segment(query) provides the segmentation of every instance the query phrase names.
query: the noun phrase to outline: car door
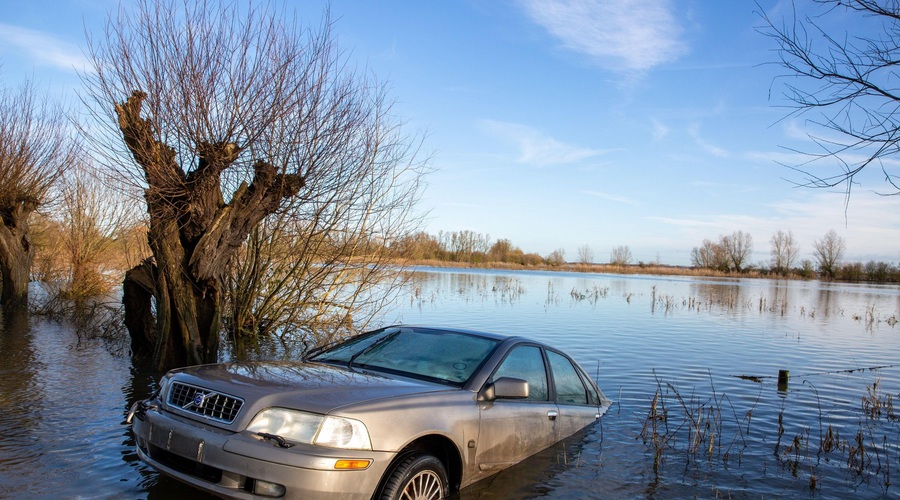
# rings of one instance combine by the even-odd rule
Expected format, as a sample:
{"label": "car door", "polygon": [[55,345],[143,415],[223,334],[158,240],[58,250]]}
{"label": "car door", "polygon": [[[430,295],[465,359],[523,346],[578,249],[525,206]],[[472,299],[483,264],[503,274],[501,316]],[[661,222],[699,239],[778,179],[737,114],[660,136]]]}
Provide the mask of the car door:
{"label": "car door", "polygon": [[584,379],[586,375],[567,357],[560,353],[547,349],[547,357],[551,369],[555,400],[558,408],[557,429],[558,439],[563,439],[582,429],[597,420],[598,414],[599,396],[590,384],[586,383]]}
{"label": "car door", "polygon": [[475,446],[475,475],[482,477],[512,465],[556,442],[557,438],[557,405],[551,401],[546,364],[540,347],[535,345],[519,345],[512,349],[495,371],[488,383],[503,377],[508,377],[526,380],[529,385],[529,397],[520,399],[498,399],[479,403],[480,417],[479,437]]}

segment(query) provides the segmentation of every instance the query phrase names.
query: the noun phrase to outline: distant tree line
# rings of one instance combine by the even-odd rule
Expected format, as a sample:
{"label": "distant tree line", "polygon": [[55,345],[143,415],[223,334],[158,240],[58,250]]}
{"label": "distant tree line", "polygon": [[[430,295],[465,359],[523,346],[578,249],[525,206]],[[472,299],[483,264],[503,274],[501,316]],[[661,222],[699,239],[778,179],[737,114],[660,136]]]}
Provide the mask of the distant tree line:
{"label": "distant tree line", "polygon": [[880,283],[900,283],[900,268],[890,262],[847,262],[843,260],[846,247],[845,241],[833,230],[828,231],[822,238],[814,241],[811,258],[800,259],[801,250],[792,233],[777,230],[770,239],[770,259],[758,264],[749,263],[752,253],[752,236],[742,231],[737,231],[729,235],[720,235],[716,242],[705,239],[699,247],[694,247],[691,253],[691,267],[727,273],[743,273],[752,272],[760,274],[810,279],[815,278],[842,281],[864,281]]}
{"label": "distant tree line", "polygon": [[468,230],[445,232],[441,230],[436,236],[425,232],[418,232],[401,239],[395,243],[396,253],[402,258],[415,261],[437,261],[472,264],[505,263],[527,266],[545,265],[549,262],[537,253],[526,253],[507,239],[501,239],[491,242],[489,235],[483,234]]}
{"label": "distant tree line", "polygon": [[[720,235],[717,240],[704,239],[701,245],[691,250],[691,268],[701,271],[750,275],[859,282],[900,283],[900,267],[890,262],[845,262],[844,257],[846,246],[844,239],[833,230],[828,231],[821,239],[815,240],[809,258],[801,258],[801,249],[792,232],[779,230],[769,238],[770,248],[768,261],[753,262],[753,238],[748,232],[736,231],[728,235]],[[557,267],[567,264],[582,266],[603,265],[630,266],[633,259],[630,248],[625,244],[612,247],[607,264],[595,262],[593,249],[587,244],[578,247],[575,261],[567,261],[565,249],[559,248],[544,256],[536,253],[527,253],[507,239],[492,240],[489,235],[467,230],[446,232],[442,231],[435,235],[422,231],[397,240],[390,252],[402,259],[416,262],[431,261],[475,265],[502,264]],[[637,262],[637,267],[647,267],[645,262]],[[656,261],[657,266],[667,267]]]}

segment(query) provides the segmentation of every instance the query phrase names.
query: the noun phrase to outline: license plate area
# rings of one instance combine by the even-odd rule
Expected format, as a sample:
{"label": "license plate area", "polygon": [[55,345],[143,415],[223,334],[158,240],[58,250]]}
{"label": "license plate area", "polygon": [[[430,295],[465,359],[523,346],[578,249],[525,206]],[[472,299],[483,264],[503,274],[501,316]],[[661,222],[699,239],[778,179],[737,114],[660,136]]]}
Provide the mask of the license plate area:
{"label": "license plate area", "polygon": [[175,455],[201,463],[203,462],[203,453],[205,443],[203,439],[188,436],[179,432],[174,429],[162,427],[155,425],[151,428],[150,435],[150,441],[155,447]]}

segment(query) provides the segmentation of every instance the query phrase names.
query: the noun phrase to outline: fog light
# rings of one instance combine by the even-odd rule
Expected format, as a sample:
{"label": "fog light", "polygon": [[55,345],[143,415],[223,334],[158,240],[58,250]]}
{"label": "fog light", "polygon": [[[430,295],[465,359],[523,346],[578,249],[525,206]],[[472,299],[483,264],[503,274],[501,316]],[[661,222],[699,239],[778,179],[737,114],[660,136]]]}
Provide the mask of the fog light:
{"label": "fog light", "polygon": [[344,460],[337,460],[334,466],[335,469],[344,470],[359,470],[368,468],[372,460],[354,460],[346,459]]}
{"label": "fog light", "polygon": [[257,479],[254,483],[253,493],[259,495],[271,497],[283,497],[286,491],[284,486],[274,483]]}

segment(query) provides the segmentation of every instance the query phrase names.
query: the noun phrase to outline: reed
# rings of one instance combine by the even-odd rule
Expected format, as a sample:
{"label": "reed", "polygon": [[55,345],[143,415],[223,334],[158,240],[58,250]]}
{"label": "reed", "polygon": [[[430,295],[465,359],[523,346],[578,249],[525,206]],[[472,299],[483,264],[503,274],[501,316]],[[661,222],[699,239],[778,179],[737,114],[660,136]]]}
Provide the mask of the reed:
{"label": "reed", "polygon": [[879,378],[866,388],[867,394],[861,398],[863,414],[870,419],[877,420],[883,416],[891,421],[895,421],[900,420],[900,416],[895,413],[893,406],[893,395],[889,393],[885,394],[881,393],[879,388],[881,380]]}
{"label": "reed", "polygon": [[[649,301],[651,313],[655,313],[659,310],[667,314],[683,311],[696,312],[716,312],[723,311],[731,313],[742,311],[754,312],[760,315],[770,314],[786,317],[793,313],[799,314],[800,318],[814,320],[819,313],[816,309],[803,305],[798,308],[781,297],[770,298],[765,293],[753,298],[742,297],[739,290],[729,290],[724,293],[718,293],[711,291],[703,292],[701,296],[688,296],[680,297],[663,292],[655,286],[651,287]],[[874,304],[868,304],[863,311],[851,313],[850,318],[861,323],[867,332],[872,332],[883,324],[893,328],[899,322],[895,314],[888,316],[877,312]],[[610,298],[609,287],[594,286],[589,288],[572,288],[569,295],[573,302],[587,302],[593,305]],[[627,291],[620,296],[629,304],[642,295]],[[838,308],[829,311],[827,307],[821,312],[826,316],[833,315],[844,316],[845,310]],[[553,300],[548,299],[548,304],[558,302],[558,296],[553,295]]]}
{"label": "reed", "polygon": [[[646,412],[641,412],[643,422],[638,437],[648,449],[655,481],[659,481],[664,465],[672,459],[714,467],[716,462],[727,468],[734,458],[740,467],[744,453],[760,454],[759,446],[774,442],[773,457],[792,477],[805,477],[810,491],[821,490],[829,471],[835,468],[845,470],[848,481],[878,481],[886,491],[891,485],[891,465],[898,460],[891,457],[891,451],[896,450],[898,434],[897,416],[893,409],[893,395],[884,393],[878,379],[867,387],[865,396],[861,397],[860,413],[856,424],[828,421],[833,418],[834,408],[824,408],[819,393],[811,383],[804,382],[813,392],[818,408],[818,415],[807,421],[797,421],[797,416],[788,413],[790,399],[779,399],[780,407],[776,409],[777,425],[773,428],[753,429],[754,439],[749,439],[755,410],[764,403],[759,396],[749,408],[739,408],[723,393],[717,392],[711,373],[709,391],[701,396],[693,389],[685,396],[674,383],[661,380],[654,371],[657,386]],[[846,440],[841,434],[853,436]]]}

